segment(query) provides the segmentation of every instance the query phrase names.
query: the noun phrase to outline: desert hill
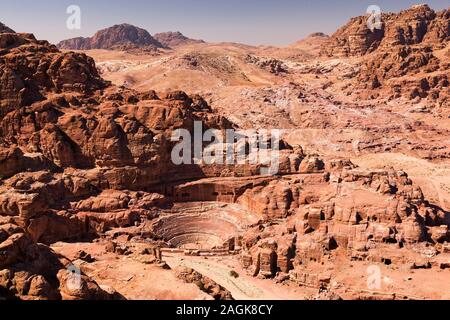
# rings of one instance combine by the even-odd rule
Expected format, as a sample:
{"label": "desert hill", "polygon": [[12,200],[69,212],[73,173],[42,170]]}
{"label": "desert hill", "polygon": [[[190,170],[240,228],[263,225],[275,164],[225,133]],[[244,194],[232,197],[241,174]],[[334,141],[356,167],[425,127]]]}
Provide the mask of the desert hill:
{"label": "desert hill", "polygon": [[158,33],[153,36],[155,39],[166,47],[171,48],[180,46],[200,43],[204,43],[204,41],[200,40],[195,40],[187,37],[180,32],[176,31],[178,32],[168,32]]}

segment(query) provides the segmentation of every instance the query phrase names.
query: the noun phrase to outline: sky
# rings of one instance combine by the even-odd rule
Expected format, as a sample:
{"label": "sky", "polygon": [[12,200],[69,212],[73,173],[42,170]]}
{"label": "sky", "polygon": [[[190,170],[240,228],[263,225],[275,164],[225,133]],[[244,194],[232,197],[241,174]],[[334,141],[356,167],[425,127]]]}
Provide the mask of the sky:
{"label": "sky", "polygon": [[[322,32],[330,34],[354,16],[364,15],[369,5],[378,5],[383,12],[397,12],[422,2],[421,0],[269,0],[38,0],[22,0],[4,1],[0,6],[0,21],[16,31],[34,33],[38,39],[44,39],[54,43],[64,39],[80,36],[92,36],[97,30],[121,23],[129,23],[146,29],[152,34],[168,31],[180,31],[190,37],[211,42],[237,42],[255,45],[287,45],[295,42],[314,32]],[[66,11],[69,5],[78,5],[81,10],[81,28],[77,30],[70,30],[65,26],[69,16]],[[438,10],[450,7],[450,0],[428,0],[429,7]]]}

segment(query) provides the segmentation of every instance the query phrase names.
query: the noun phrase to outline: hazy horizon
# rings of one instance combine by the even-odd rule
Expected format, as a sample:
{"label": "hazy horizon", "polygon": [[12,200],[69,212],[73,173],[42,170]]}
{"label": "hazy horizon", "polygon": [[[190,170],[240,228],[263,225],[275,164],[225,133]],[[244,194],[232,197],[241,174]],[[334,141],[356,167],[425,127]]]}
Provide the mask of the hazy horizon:
{"label": "hazy horizon", "polygon": [[[352,17],[364,15],[368,6],[374,4],[379,5],[383,12],[397,12],[411,7],[420,1],[408,0],[393,1],[387,0],[368,1],[362,0],[335,1],[331,3],[325,0],[252,0],[242,1],[194,0],[190,1],[176,0],[127,0],[99,0],[95,1],[81,0],[76,1],[60,0],[53,0],[37,2],[30,0],[20,0],[3,4],[0,15],[0,21],[16,31],[34,33],[37,38],[56,43],[62,40],[81,36],[86,37],[92,36],[97,31],[116,24],[127,23],[146,29],[152,34],[168,31],[179,31],[189,37],[212,42],[236,42],[254,45],[287,45],[295,42],[314,32],[332,33]],[[81,30],[70,30],[65,27],[68,16],[66,10],[69,5],[79,5],[82,11]],[[441,10],[448,7],[443,0],[433,0],[426,2],[435,10]]]}

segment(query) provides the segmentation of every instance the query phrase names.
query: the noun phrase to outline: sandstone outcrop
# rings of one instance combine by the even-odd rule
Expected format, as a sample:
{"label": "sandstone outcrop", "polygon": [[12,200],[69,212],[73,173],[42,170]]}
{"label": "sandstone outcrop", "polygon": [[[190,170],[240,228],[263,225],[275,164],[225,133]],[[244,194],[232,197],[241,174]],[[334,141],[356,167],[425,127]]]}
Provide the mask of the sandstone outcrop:
{"label": "sandstone outcrop", "polygon": [[184,268],[185,269],[176,270],[177,277],[188,283],[194,283],[203,291],[214,298],[216,300],[234,300],[230,292],[207,277],[204,276],[192,269]]}
{"label": "sandstone outcrop", "polygon": [[282,61],[276,59],[259,57],[251,55],[247,55],[246,58],[246,62],[252,64],[254,64],[261,68],[266,70],[274,74],[279,74],[288,73],[287,68],[283,63]]}
{"label": "sandstone outcrop", "polygon": [[[352,166],[348,166],[319,174],[294,175],[273,181],[265,187],[252,189],[247,192],[259,192],[247,198],[246,203],[251,199],[255,200],[250,209],[266,217],[266,222],[244,233],[242,240],[243,253],[242,262],[251,274],[266,277],[273,277],[279,273],[289,274],[294,281],[306,286],[321,287],[320,274],[310,279],[311,274],[302,273],[303,266],[313,263],[327,263],[333,258],[336,251],[345,252],[350,259],[383,259],[376,256],[384,246],[414,248],[424,242],[435,243],[449,241],[448,224],[448,213],[429,205],[424,199],[421,189],[416,187],[404,172],[396,172],[392,170],[370,172],[366,172]],[[273,218],[287,219],[283,222],[274,223]],[[260,199],[258,194],[263,194],[266,200]],[[333,165],[327,168],[337,168]]]}
{"label": "sandstone outcrop", "polygon": [[435,51],[445,49],[450,39],[450,13],[448,9],[436,13],[426,5],[418,5],[395,14],[383,14],[381,18],[382,22],[381,28],[370,30],[367,24],[368,17],[360,17],[354,18],[345,26],[338,30],[322,48],[322,55],[337,57],[347,57],[362,56],[361,68],[356,80],[363,89],[378,92],[382,89],[383,94],[387,94],[391,99],[403,96],[410,99],[421,98],[428,98],[442,106],[448,104],[448,63]]}
{"label": "sandstone outcrop", "polygon": [[57,48],[44,41],[38,41],[32,34],[20,34],[2,33],[0,37],[0,76],[2,80],[0,84],[0,113],[2,117],[9,112],[45,99],[45,96],[51,93],[76,92],[83,93],[92,92],[103,88],[108,84],[98,76],[93,59],[83,54],[75,53],[60,53]]}
{"label": "sandstone outcrop", "polygon": [[415,45],[420,44],[442,48],[449,39],[450,35],[449,14],[449,10],[445,10],[436,13],[426,5],[418,5],[406,10],[402,11],[396,14],[388,13],[381,16],[381,28],[369,29],[367,22],[369,18],[364,16],[353,18],[348,23],[333,34],[328,44],[324,45],[322,52],[323,54],[333,56],[359,56],[376,51],[384,49],[388,50],[396,46]]}
{"label": "sandstone outcrop", "polygon": [[103,300],[112,298],[112,296],[103,290],[91,279],[80,273],[80,287],[74,288],[69,283],[71,275],[70,271],[71,262],[67,259],[58,255],[45,245],[36,243],[31,239],[26,231],[17,224],[18,219],[13,217],[8,217],[0,216],[0,297],[10,299],[37,300],[80,299],[99,299]]}

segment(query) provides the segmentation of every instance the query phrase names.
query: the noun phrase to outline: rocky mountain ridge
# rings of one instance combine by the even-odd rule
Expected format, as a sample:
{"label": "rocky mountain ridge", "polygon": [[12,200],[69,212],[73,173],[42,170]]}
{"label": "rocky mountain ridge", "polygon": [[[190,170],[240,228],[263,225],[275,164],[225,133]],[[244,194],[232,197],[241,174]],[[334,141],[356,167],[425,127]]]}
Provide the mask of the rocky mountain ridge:
{"label": "rocky mountain ridge", "polygon": [[156,34],[152,37],[149,32],[141,28],[125,23],[125,24],[116,25],[99,31],[93,36],[89,38],[80,37],[71,39],[64,40],[57,44],[58,49],[71,50],[89,50],[96,49],[119,50],[145,49],[149,50],[153,49],[170,48],[189,44],[204,43],[202,40],[197,40],[191,39],[185,36],[180,32],[165,32]]}
{"label": "rocky mountain ridge", "polygon": [[322,46],[321,54],[328,57],[355,58],[360,60],[359,71],[355,76],[355,80],[366,96],[369,91],[376,96],[385,95],[393,99],[404,96],[410,99],[421,98],[428,98],[436,101],[439,106],[448,105],[449,62],[448,64],[450,32],[450,9],[435,12],[427,4],[413,6],[398,13],[383,13],[381,18],[382,24],[380,29],[370,30],[367,24],[369,17],[354,17],[348,23],[333,34],[327,43]]}
{"label": "rocky mountain ridge", "polygon": [[379,50],[390,50],[398,46],[410,46],[415,45],[426,46],[436,48],[443,48],[450,39],[450,10],[448,9],[436,12],[427,5],[418,5],[398,13],[383,13],[381,16],[381,29],[370,30],[368,26],[368,16],[362,16],[353,18],[344,26],[335,32],[331,37],[329,42],[322,47],[322,55],[333,56],[361,56]]}
{"label": "rocky mountain ridge", "polygon": [[155,49],[165,47],[155,39],[145,30],[129,24],[121,24],[97,31],[91,38],[85,38],[81,37],[62,41],[57,44],[58,48],[68,50],[80,50],[103,49],[122,49],[145,48],[151,48]]}

